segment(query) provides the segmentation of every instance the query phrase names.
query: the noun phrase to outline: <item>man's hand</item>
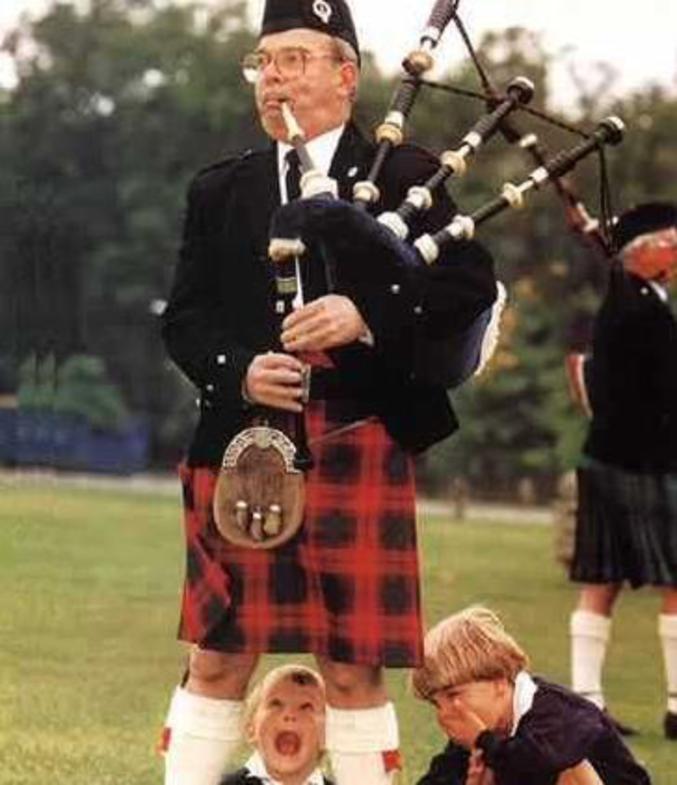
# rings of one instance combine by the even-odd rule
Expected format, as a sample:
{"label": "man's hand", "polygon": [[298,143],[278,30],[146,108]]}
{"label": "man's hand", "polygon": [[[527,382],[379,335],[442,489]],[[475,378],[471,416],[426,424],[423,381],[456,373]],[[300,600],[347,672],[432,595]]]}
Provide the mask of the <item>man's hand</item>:
{"label": "man's hand", "polygon": [[353,302],[345,296],[330,293],[304,306],[286,317],[282,325],[283,330],[281,338],[284,349],[291,352],[312,351],[320,351],[349,344],[368,333],[368,327]]}
{"label": "man's hand", "polygon": [[302,378],[303,364],[296,358],[287,354],[268,352],[270,353],[255,356],[248,368],[244,384],[244,392],[249,400],[254,403],[297,413],[303,410],[301,402],[302,390]]}

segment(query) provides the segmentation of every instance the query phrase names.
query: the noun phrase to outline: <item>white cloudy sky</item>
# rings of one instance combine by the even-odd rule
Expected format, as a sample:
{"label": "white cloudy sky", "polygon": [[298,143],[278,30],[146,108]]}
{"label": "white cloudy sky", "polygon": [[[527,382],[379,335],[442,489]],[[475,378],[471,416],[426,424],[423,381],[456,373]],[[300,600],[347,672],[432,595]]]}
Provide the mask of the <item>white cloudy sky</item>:
{"label": "white cloudy sky", "polygon": [[[512,26],[523,26],[543,34],[546,47],[552,54],[566,52],[563,63],[555,75],[553,87],[562,103],[568,102],[576,90],[567,72],[572,65],[578,74],[594,83],[594,62],[607,61],[619,72],[619,81],[614,89],[616,93],[655,81],[677,90],[677,0],[644,0],[638,4],[626,0],[461,0],[461,15],[475,40],[486,30]],[[363,47],[375,51],[383,68],[395,70],[403,55],[414,43],[433,4],[432,0],[350,0]],[[0,0],[0,32],[7,29],[22,11],[35,11],[47,6],[47,0]],[[447,35],[441,49],[439,59],[441,65],[457,60],[461,56],[462,46],[457,36]],[[259,19],[264,0],[249,0],[253,19]],[[11,77],[0,61],[0,80],[7,82]]]}

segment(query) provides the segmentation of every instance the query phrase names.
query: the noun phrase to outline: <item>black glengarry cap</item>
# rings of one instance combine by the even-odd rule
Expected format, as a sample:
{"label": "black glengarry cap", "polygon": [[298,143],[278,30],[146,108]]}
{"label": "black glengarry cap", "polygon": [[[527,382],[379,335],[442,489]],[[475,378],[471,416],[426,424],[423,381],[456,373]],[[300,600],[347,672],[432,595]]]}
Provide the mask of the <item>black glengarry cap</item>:
{"label": "black glengarry cap", "polygon": [[613,229],[613,235],[616,246],[619,250],[640,235],[646,234],[677,226],[677,209],[674,204],[667,202],[650,202],[641,204],[622,213]]}
{"label": "black glengarry cap", "polygon": [[350,10],[345,0],[266,0],[260,34],[262,36],[297,28],[305,28],[319,31],[344,40],[354,48],[359,60],[359,46],[356,31]]}

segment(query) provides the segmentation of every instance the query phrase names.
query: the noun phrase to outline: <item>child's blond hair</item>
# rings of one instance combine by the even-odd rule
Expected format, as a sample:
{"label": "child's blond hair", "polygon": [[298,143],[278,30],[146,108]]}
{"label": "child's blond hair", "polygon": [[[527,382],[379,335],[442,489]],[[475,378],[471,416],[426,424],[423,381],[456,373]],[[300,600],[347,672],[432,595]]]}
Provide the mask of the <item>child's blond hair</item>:
{"label": "child's blond hair", "polygon": [[426,634],[424,641],[424,664],[412,672],[411,681],[415,696],[430,701],[436,692],[443,688],[455,686],[469,682],[504,678],[513,683],[519,671],[529,668],[529,657],[507,632],[498,616],[492,611],[484,607],[474,606],[465,609],[441,621]]}
{"label": "child's blond hair", "polygon": [[243,728],[247,729],[251,724],[257,710],[268,691],[281,682],[288,681],[300,686],[309,686],[319,688],[324,698],[325,690],[324,682],[320,674],[308,667],[297,664],[286,664],[273,669],[266,674],[252,689],[246,699],[242,719]]}

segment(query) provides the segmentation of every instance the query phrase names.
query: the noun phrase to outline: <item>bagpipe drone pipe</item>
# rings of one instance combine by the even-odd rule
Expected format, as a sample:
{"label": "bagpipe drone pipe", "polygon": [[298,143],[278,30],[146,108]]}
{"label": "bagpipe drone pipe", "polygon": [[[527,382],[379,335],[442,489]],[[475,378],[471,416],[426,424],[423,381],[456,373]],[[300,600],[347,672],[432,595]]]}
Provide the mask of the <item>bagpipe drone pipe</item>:
{"label": "bagpipe drone pipe", "polygon": [[[568,226],[578,239],[601,260],[607,261],[614,257],[615,250],[611,237],[611,224],[614,219],[611,207],[603,148],[600,148],[600,193],[601,219],[593,218],[582,198],[576,192],[570,181],[559,176],[554,176],[551,181],[556,192],[563,204]],[[501,122],[500,131],[506,141],[524,151],[529,160],[539,166],[544,166],[548,157],[547,150],[533,129],[526,131],[520,128],[514,117],[506,118]],[[499,99],[498,92],[478,54],[460,16],[455,13],[454,22],[463,41],[481,83],[488,106],[495,104]],[[577,129],[544,114],[532,110],[534,115],[574,135],[579,133]],[[435,88],[469,95],[469,91],[460,91],[447,85],[432,83],[423,83]],[[481,99],[481,95],[474,93],[474,97]]]}
{"label": "bagpipe drone pipe", "polygon": [[[502,96],[490,85],[484,95],[472,94],[486,102],[489,109],[462,138],[458,146],[439,155],[439,168],[423,183],[412,186],[399,208],[377,214],[381,196],[378,181],[392,151],[403,142],[405,125],[422,85],[434,85],[421,77],[432,67],[432,52],[451,19],[458,23],[458,2],[437,2],[418,46],[404,61],[404,74],[383,122],[375,131],[377,150],[367,180],[354,185],[353,204],[335,198],[336,191],[311,166],[304,151],[303,134],[291,117],[290,140],[308,166],[302,182],[302,199],[282,207],[274,217],[270,250],[272,260],[284,265],[311,246],[322,247],[329,278],[344,293],[369,306],[371,313],[390,308],[396,299],[399,310],[414,315],[414,352],[405,362],[415,380],[454,388],[482,369],[497,341],[497,323],[506,293],[499,283],[493,300],[461,323],[444,324],[426,304],[426,293],[440,281],[439,267],[453,277],[455,262],[479,226],[508,208],[522,208],[529,193],[551,182],[562,192],[562,177],[590,154],[622,141],[623,123],[616,118],[606,118],[591,135],[569,127],[584,141],[549,158],[534,133],[520,134],[510,124],[509,115],[516,111],[527,111],[534,87],[524,76],[511,81]],[[520,185],[506,184],[499,196],[471,214],[459,214],[447,225],[417,239],[410,237],[421,215],[430,210],[440,190],[449,179],[463,177],[475,154],[498,132],[527,151],[540,164]],[[569,211],[584,210],[581,202],[569,198]],[[551,118],[539,112],[531,112],[548,122]],[[401,323],[409,326],[412,322],[403,317]],[[588,215],[587,230],[594,224]],[[462,298],[463,280],[458,289]]]}

